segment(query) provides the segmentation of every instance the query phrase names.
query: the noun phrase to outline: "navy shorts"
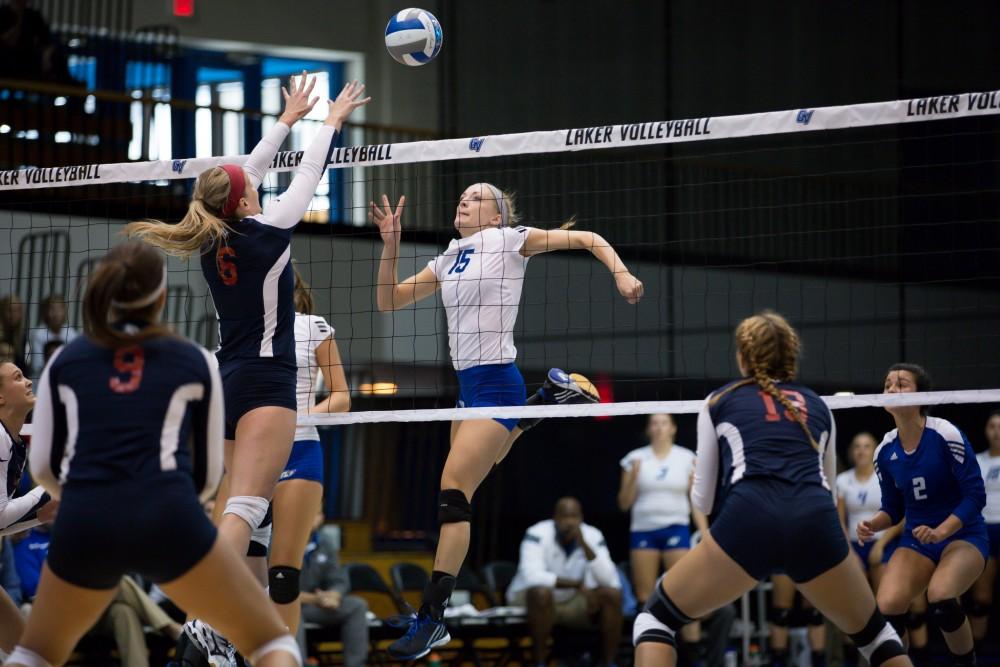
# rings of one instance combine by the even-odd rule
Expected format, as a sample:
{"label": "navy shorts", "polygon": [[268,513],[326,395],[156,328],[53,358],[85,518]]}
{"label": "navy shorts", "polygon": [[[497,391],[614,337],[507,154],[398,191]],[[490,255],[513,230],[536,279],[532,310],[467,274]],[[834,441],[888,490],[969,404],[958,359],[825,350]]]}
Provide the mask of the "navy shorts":
{"label": "navy shorts", "polygon": [[104,590],[116,587],[124,574],[134,572],[155,583],[170,582],[183,575],[206,556],[216,540],[216,530],[199,502],[192,480],[179,475],[160,479],[146,479],[115,483],[74,484],[63,489],[59,510],[53,527],[48,558],[49,568],[60,578],[79,587]]}
{"label": "navy shorts", "polygon": [[294,442],[288,462],[284,470],[280,475],[279,482],[295,479],[301,479],[323,483],[323,455],[321,443],[315,440],[300,440]]}
{"label": "navy shorts", "polygon": [[255,408],[274,406],[296,410],[296,366],[268,358],[250,360],[234,360],[221,365],[220,371],[223,387],[225,410],[225,438],[229,440],[235,439],[236,427],[241,417]]}
{"label": "navy shorts", "polygon": [[987,523],[986,526],[989,543],[989,553],[992,558],[1000,558],[1000,523]]}
{"label": "navy shorts", "polygon": [[691,543],[690,525],[677,524],[651,531],[633,531],[630,535],[630,550],[645,549],[661,551],[666,551],[676,549],[690,549]]}
{"label": "navy shorts", "polygon": [[869,568],[869,555],[875,543],[874,541],[863,543],[865,544],[859,544],[857,540],[852,539],[849,544],[860,559],[863,567],[867,571]]}
{"label": "navy shorts", "polygon": [[929,559],[936,564],[939,562],[945,548],[953,542],[961,540],[970,543],[982,553],[984,560],[988,560],[990,556],[990,543],[985,524],[979,523],[961,529],[950,537],[936,544],[922,544],[913,536],[911,527],[906,525],[900,539],[899,547],[905,547],[915,551]]}
{"label": "navy shorts", "polygon": [[798,485],[774,479],[762,478],[745,478],[733,486],[719,515],[711,525],[710,533],[723,550],[754,579],[763,580],[774,574],[786,574],[796,583],[809,581],[839,564],[848,556],[849,548],[830,492],[819,485]]}
{"label": "navy shorts", "polygon": [[[523,406],[527,399],[525,384],[522,375],[514,363],[483,365],[457,371],[460,388],[457,408],[482,407]],[[494,419],[510,431],[513,431],[520,419]]]}

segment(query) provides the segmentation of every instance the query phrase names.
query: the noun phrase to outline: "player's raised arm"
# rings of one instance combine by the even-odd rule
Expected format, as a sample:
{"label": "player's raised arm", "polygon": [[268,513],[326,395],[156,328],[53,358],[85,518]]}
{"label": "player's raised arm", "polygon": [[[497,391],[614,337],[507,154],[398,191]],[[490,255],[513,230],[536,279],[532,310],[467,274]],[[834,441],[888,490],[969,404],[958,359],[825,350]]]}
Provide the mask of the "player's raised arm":
{"label": "player's raised arm", "polygon": [[644,289],[642,282],[631,274],[622,260],[611,244],[598,234],[592,232],[567,229],[562,228],[549,230],[529,228],[525,242],[520,253],[527,257],[546,252],[558,250],[587,250],[613,274],[619,293],[631,304],[637,304],[643,295]]}
{"label": "player's raised arm", "polygon": [[400,247],[401,217],[405,203],[405,196],[401,196],[395,208],[391,206],[387,195],[382,195],[382,207],[377,206],[374,202],[370,203],[369,219],[377,225],[384,244],[379,265],[376,292],[377,307],[380,312],[393,311],[430,296],[439,288],[439,283],[433,270],[428,266],[416,274],[400,282],[397,269]]}
{"label": "player's raised arm", "polygon": [[276,153],[287,136],[291,127],[309,113],[315,105],[319,97],[310,97],[316,82],[315,77],[309,78],[304,70],[298,81],[295,76],[290,77],[288,89],[281,87],[286,107],[278,120],[258,143],[249,156],[244,168],[250,187],[257,189],[262,182],[265,172],[273,160]]}

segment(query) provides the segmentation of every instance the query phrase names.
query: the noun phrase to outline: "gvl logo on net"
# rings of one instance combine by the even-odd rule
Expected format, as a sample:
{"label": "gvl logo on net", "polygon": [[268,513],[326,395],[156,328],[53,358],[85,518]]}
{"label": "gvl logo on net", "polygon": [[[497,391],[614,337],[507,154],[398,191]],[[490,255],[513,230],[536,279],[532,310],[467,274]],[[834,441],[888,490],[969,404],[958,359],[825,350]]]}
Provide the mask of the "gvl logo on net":
{"label": "gvl logo on net", "polygon": [[481,149],[485,142],[486,138],[484,137],[475,137],[470,140],[469,145],[469,149],[478,153]]}
{"label": "gvl logo on net", "polygon": [[798,112],[796,119],[796,122],[805,125],[809,124],[815,110],[809,110],[803,109]]}
{"label": "gvl logo on net", "polygon": [[182,173],[185,166],[187,160],[174,160],[172,163],[172,171],[179,174]]}

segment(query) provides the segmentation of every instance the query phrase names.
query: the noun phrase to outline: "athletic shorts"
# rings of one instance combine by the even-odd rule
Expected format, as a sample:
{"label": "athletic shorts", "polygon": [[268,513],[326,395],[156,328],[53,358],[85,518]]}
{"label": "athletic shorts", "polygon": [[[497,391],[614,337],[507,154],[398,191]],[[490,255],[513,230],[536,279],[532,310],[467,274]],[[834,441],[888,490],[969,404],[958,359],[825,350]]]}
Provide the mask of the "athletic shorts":
{"label": "athletic shorts", "polygon": [[848,542],[860,559],[863,567],[866,572],[869,568],[869,555],[875,543],[874,541],[863,543],[865,544],[859,544],[857,540],[853,539]]}
{"label": "athletic shorts", "polygon": [[273,359],[263,358],[262,359],[229,361],[220,366],[225,406],[225,438],[229,440],[235,439],[236,427],[241,417],[255,408],[274,406],[296,410],[296,367]]}
{"label": "athletic shorts", "polygon": [[987,523],[986,527],[989,543],[989,552],[991,557],[996,558],[1000,558],[1000,523]]}
{"label": "athletic shorts", "polygon": [[134,572],[155,583],[170,582],[183,575],[206,556],[216,540],[216,531],[200,503],[191,480],[177,475],[162,479],[146,479],[115,483],[74,484],[63,488],[60,506],[53,527],[47,560],[50,568],[59,578],[79,587],[103,590],[116,587],[124,574]]}
{"label": "athletic shorts", "polygon": [[679,549],[690,549],[691,545],[690,526],[678,524],[651,531],[633,531],[630,535],[630,549],[634,550],[641,549],[664,551]]}
{"label": "athletic shorts", "polygon": [[322,483],[324,479],[322,443],[315,440],[300,440],[294,442],[288,462],[284,470],[280,475],[279,482],[295,479],[300,479]]}
{"label": "athletic shorts", "polygon": [[898,536],[887,543],[884,547],[881,562],[883,564],[887,564],[898,547],[899,547],[900,541]]}
{"label": "athletic shorts", "polygon": [[807,582],[841,563],[848,555],[849,548],[830,492],[819,485],[794,484],[770,478],[744,478],[732,487],[718,516],[711,526],[710,533],[723,550],[754,579],[763,580],[774,574],[786,574],[796,583]]}
{"label": "athletic shorts", "polygon": [[[525,385],[522,375],[514,363],[483,365],[457,371],[460,388],[457,407],[463,408],[482,407],[524,406],[527,398]],[[520,419],[494,419],[509,431],[513,431]]]}
{"label": "athletic shorts", "polygon": [[944,549],[953,542],[961,540],[970,543],[981,552],[986,561],[990,555],[990,543],[985,524],[979,523],[961,529],[950,537],[936,544],[922,544],[913,536],[911,527],[906,525],[900,539],[899,547],[905,547],[915,551],[929,559],[936,564],[940,561]]}

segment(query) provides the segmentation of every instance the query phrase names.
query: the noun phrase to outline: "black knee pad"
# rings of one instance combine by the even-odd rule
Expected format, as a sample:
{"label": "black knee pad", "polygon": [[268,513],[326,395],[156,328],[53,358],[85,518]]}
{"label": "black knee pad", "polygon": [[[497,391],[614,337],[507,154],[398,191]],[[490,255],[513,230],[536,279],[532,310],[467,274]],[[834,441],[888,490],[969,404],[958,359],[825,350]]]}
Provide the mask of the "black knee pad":
{"label": "black knee pad", "polygon": [[824,618],[818,610],[814,608],[804,609],[804,613],[806,625],[813,626],[817,626],[824,625]]}
{"label": "black knee pad", "polygon": [[926,623],[926,613],[911,611],[907,615],[907,625],[908,629],[913,630],[920,628]]}
{"label": "black knee pad", "polygon": [[440,492],[439,496],[438,519],[439,524],[466,522],[471,522],[472,516],[471,505],[462,491],[457,489],[445,489]]}
{"label": "black knee pad", "polygon": [[676,631],[694,620],[683,613],[664,592],[661,585],[662,577],[657,583],[645,606],[645,610],[652,614],[658,621]]}
{"label": "black knee pad", "polygon": [[780,627],[786,628],[789,626],[792,614],[792,610],[788,608],[781,608],[772,606],[769,611],[769,620],[771,624]]}
{"label": "black knee pad", "polygon": [[300,591],[299,586],[300,570],[296,568],[280,566],[270,568],[268,572],[269,594],[272,601],[278,604],[289,604],[293,602],[299,597]]}
{"label": "black knee pad", "polygon": [[884,618],[893,628],[899,637],[902,637],[905,633],[907,628],[906,623],[909,614],[904,613],[902,614],[885,614]]}
{"label": "black knee pad", "polygon": [[940,629],[945,632],[953,632],[959,629],[966,620],[966,616],[957,598],[956,598],[928,604],[928,614],[933,618]]}
{"label": "black knee pad", "polygon": [[[894,626],[876,608],[865,627],[860,632],[849,635],[857,648],[865,657],[871,667],[878,667],[892,658],[906,654],[901,642],[900,635],[894,630]],[[896,615],[898,619],[903,619],[906,615]]]}
{"label": "black knee pad", "polygon": [[977,600],[972,600],[969,606],[969,616],[978,617],[984,617],[989,616],[991,609],[990,604]]}
{"label": "black knee pad", "polygon": [[676,633],[685,625],[693,620],[676,607],[672,600],[663,592],[659,579],[642,613],[637,617],[633,627],[633,644],[637,646],[645,642],[663,643],[677,648]]}

